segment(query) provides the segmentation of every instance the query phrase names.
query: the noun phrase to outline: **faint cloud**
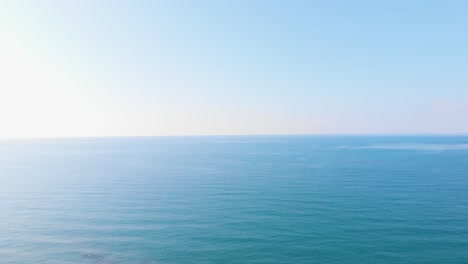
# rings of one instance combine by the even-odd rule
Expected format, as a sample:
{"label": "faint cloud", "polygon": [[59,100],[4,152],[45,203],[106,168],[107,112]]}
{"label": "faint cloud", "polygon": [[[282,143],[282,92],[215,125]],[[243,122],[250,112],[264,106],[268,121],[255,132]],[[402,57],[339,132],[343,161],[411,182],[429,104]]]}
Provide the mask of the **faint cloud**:
{"label": "faint cloud", "polygon": [[438,100],[433,103],[432,105],[433,109],[437,110],[438,111],[451,111],[464,110],[468,110],[468,99],[454,99],[450,100],[442,99],[443,100]]}

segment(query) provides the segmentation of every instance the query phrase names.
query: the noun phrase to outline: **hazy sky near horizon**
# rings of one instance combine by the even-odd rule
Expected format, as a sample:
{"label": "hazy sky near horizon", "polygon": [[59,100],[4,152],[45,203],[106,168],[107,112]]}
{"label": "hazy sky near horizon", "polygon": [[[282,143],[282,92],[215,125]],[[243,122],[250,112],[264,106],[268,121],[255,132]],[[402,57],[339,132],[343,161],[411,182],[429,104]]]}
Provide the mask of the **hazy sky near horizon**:
{"label": "hazy sky near horizon", "polygon": [[468,133],[468,0],[384,0],[300,1],[256,0],[208,1],[201,0],[173,1],[86,1],[20,1],[2,0],[0,4],[0,137],[199,135],[227,134],[402,133]]}

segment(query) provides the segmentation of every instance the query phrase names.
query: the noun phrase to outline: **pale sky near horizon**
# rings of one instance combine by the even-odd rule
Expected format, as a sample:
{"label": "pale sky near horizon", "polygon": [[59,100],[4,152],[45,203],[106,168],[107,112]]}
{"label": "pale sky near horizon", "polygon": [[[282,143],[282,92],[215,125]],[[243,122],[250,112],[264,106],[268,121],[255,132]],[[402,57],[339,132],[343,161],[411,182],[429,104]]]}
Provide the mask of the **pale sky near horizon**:
{"label": "pale sky near horizon", "polygon": [[468,134],[468,1],[456,0],[341,0],[305,1],[253,0],[207,1],[203,0],[131,1],[0,0],[0,137],[124,136],[248,134],[274,134],[445,133]]}

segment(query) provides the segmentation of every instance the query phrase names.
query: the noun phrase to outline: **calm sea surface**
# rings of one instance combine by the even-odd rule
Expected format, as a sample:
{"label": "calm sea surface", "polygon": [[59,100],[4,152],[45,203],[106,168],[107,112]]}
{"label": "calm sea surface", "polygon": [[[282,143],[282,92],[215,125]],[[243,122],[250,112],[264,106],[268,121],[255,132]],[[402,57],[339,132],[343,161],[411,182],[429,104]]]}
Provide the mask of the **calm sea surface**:
{"label": "calm sea surface", "polygon": [[468,263],[468,137],[456,136],[361,137],[357,136],[266,136],[244,137],[180,137],[81,139],[0,140],[0,263],[156,263],[160,264],[213,263],[264,263],[268,264],[327,263],[359,264],[376,263]]}

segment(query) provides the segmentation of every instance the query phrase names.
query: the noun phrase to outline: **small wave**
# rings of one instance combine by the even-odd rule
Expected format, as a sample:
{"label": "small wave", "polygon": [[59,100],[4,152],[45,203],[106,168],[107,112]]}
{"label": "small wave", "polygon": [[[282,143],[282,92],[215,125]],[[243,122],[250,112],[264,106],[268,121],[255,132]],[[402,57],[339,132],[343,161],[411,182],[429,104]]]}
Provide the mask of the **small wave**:
{"label": "small wave", "polygon": [[366,146],[355,147],[353,148],[364,149],[385,149],[406,150],[419,150],[434,151],[457,150],[467,150],[468,148],[468,144],[384,144],[380,145],[376,145]]}
{"label": "small wave", "polygon": [[112,263],[110,254],[104,252],[96,251],[88,251],[90,252],[85,252],[81,254],[82,258],[83,258],[90,262],[88,263],[99,264],[110,264]]}

